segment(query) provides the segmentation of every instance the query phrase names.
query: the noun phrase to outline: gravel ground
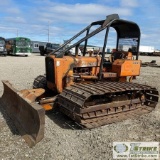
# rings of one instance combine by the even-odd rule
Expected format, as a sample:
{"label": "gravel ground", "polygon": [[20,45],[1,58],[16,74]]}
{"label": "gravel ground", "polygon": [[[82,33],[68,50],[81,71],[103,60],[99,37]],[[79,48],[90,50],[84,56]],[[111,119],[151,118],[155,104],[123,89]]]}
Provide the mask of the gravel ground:
{"label": "gravel ground", "polygon": [[[10,120],[6,115],[3,109],[0,109],[0,159],[14,159],[19,160],[24,159],[24,160],[28,159],[39,160],[44,159],[48,160],[59,159],[57,160],[70,159],[76,160],[83,159],[103,159],[112,160],[112,143],[115,141],[160,141],[160,104],[159,102],[156,108],[153,112],[146,115],[144,115],[136,119],[129,119],[122,122],[117,123],[104,126],[95,129],[89,130],[78,130],[80,129],[73,130],[68,127],[65,123],[65,121],[70,121],[68,118],[60,113],[53,112],[45,116],[46,121],[45,128],[45,138],[33,148],[29,148],[27,145],[18,133],[13,124]],[[10,56],[4,57],[0,57],[0,80],[9,80],[17,89],[32,88],[32,83],[35,77],[41,74],[44,74],[45,70],[44,57],[35,54],[29,57],[16,57]],[[141,76],[139,76],[135,82],[156,86],[160,93],[160,82],[159,84],[160,75],[159,74],[160,68],[144,67],[141,70]],[[144,56],[139,58],[145,61],[156,60],[160,66],[160,57],[146,57]],[[3,92],[3,86],[0,81],[0,98]],[[0,104],[0,108],[2,108],[2,104]]]}

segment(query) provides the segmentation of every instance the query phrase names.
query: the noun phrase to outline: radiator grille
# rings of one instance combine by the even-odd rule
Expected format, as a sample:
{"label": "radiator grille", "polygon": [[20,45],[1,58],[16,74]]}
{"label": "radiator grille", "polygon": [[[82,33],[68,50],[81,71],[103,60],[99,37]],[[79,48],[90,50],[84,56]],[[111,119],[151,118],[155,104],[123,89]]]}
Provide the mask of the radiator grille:
{"label": "radiator grille", "polygon": [[46,77],[47,81],[54,83],[55,83],[55,77],[54,64],[54,60],[52,58],[48,57],[47,56],[45,60],[46,66]]}

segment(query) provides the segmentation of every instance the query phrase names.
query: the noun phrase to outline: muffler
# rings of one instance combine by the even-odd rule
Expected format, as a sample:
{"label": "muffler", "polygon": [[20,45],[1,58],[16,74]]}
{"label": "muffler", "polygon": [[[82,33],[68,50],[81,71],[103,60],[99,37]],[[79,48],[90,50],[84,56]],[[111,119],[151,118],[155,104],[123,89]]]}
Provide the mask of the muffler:
{"label": "muffler", "polygon": [[45,116],[45,112],[44,108],[36,103],[35,100],[36,98],[45,92],[43,89],[39,89],[25,90],[19,91],[14,88],[9,82],[10,81],[2,81],[4,86],[4,92],[1,98],[2,107],[3,107],[7,114],[12,120],[19,132],[28,144],[30,148],[43,139],[44,135]]}

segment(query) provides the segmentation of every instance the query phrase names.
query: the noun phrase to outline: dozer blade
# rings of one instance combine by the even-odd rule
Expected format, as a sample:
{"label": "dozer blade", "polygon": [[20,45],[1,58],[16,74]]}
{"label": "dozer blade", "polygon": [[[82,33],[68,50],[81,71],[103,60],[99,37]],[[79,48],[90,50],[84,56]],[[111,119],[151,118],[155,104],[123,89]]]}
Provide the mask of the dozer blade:
{"label": "dozer blade", "polygon": [[39,105],[35,103],[36,94],[34,94],[35,90],[31,92],[28,92],[31,90],[25,90],[19,91],[14,88],[9,82],[10,81],[2,81],[4,86],[4,92],[1,99],[2,105],[6,111],[7,114],[11,119],[15,125],[19,132],[27,143],[28,143],[29,147],[31,147],[43,139],[44,135],[45,114],[45,110]]}

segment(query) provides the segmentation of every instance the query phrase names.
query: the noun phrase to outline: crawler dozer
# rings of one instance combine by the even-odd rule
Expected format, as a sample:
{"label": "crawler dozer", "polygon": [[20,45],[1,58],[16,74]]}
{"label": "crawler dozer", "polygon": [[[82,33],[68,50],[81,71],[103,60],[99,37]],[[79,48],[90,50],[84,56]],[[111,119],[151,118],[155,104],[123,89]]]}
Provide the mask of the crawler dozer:
{"label": "crawler dozer", "polygon": [[[4,87],[4,93],[1,99],[4,107],[26,141],[31,147],[42,139],[44,135],[45,111],[57,108],[72,119],[81,126],[89,129],[135,117],[151,112],[156,106],[158,102],[159,94],[156,88],[146,85],[138,84],[131,81],[140,75],[140,70],[141,62],[138,58],[140,39],[140,31],[139,27],[136,23],[118,18],[118,14],[113,14],[106,17],[106,19],[98,21],[92,23],[70,39],[59,48],[45,57],[45,65],[46,71],[45,76],[41,75],[36,78],[33,83],[33,90],[26,90],[17,91],[8,81],[3,81]],[[100,53],[86,53],[86,49],[89,39],[100,32],[104,33],[104,41],[102,49]],[[108,35],[111,28],[116,32],[116,50],[107,57],[106,50]],[[78,56],[78,49],[83,42],[83,56]],[[70,55],[69,50],[74,47],[76,51],[75,55]],[[65,47],[72,42],[72,45],[67,48]],[[74,44],[73,41],[77,39],[78,39]],[[126,51],[126,46],[128,47]]]}

